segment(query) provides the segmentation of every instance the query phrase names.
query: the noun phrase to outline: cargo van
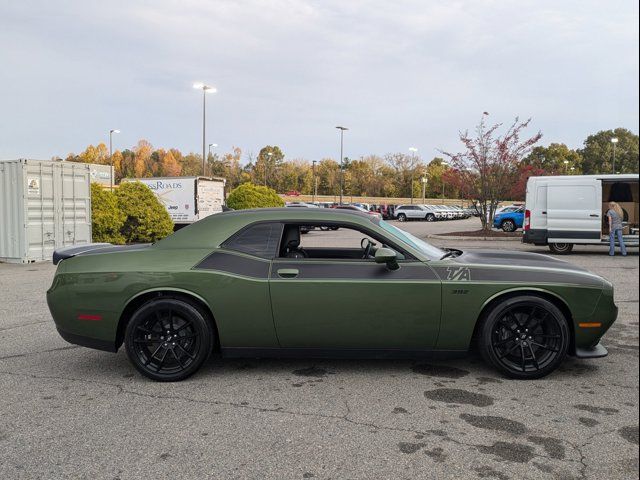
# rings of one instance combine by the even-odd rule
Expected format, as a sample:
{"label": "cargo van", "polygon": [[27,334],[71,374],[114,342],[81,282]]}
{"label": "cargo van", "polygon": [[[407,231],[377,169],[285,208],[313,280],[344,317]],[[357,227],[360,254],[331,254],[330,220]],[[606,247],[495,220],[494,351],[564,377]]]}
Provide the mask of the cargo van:
{"label": "cargo van", "polygon": [[617,175],[584,175],[562,176],[530,177],[527,184],[523,242],[538,245],[548,245],[552,252],[558,254],[569,254],[575,244],[583,244],[608,246],[609,238],[608,220],[606,216],[609,201],[616,201],[624,211],[624,224],[623,237],[627,247],[638,247],[639,181],[639,174],[619,174]]}

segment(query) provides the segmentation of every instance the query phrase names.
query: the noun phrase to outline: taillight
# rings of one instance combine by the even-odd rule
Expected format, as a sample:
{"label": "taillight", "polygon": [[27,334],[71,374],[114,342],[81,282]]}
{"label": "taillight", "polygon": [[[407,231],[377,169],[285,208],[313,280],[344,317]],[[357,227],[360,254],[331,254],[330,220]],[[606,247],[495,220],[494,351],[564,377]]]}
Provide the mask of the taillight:
{"label": "taillight", "polygon": [[526,231],[530,230],[530,221],[531,213],[529,209],[525,210],[524,226],[524,230]]}

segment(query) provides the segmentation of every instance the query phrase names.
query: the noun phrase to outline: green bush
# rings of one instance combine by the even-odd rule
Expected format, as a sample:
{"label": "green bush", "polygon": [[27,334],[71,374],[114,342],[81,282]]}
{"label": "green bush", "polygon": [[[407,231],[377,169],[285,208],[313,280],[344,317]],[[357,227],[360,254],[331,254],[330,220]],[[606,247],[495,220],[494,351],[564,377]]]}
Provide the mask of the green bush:
{"label": "green bush", "polygon": [[272,189],[264,186],[258,186],[250,183],[246,183],[239,186],[230,192],[227,199],[227,204],[229,207],[237,210],[255,208],[276,207],[280,207],[284,206],[284,202],[280,196]]}
{"label": "green bush", "polygon": [[173,232],[173,223],[168,213],[152,191],[145,185],[140,182],[125,182],[120,185],[116,192],[117,201],[120,209],[126,217],[121,231],[127,243],[142,242],[151,242],[161,239]]}
{"label": "green bush", "polygon": [[125,221],[125,215],[120,209],[115,195],[111,192],[104,189],[97,183],[91,183],[91,205],[92,227],[92,237],[94,242],[104,242],[118,244],[123,244],[125,240],[121,233],[121,229]]}

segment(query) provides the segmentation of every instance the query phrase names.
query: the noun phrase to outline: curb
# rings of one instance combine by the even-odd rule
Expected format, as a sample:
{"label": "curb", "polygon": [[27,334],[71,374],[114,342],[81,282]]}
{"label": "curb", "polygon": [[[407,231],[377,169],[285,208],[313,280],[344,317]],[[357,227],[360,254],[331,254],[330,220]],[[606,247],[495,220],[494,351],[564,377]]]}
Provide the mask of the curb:
{"label": "curb", "polygon": [[431,234],[426,236],[426,238],[431,239],[451,240],[462,241],[508,241],[512,242],[514,241],[521,242],[523,238],[517,237],[507,237],[509,238],[501,237],[480,237],[458,236],[447,236],[441,235]]}

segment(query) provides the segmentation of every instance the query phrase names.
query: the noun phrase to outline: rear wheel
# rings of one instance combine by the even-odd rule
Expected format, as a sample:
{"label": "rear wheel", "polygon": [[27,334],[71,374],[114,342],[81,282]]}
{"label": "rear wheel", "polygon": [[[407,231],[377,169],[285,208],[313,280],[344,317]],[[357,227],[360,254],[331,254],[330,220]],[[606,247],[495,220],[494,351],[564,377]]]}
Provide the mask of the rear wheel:
{"label": "rear wheel", "polygon": [[566,318],[554,304],[542,298],[534,296],[521,296],[509,298],[496,305],[481,322],[479,343],[481,354],[487,362],[509,377],[520,379],[534,379],[544,377],[556,369],[566,356],[570,341],[570,332]]}
{"label": "rear wheel", "polygon": [[398,214],[397,219],[401,222],[405,222],[407,219],[406,215],[402,213],[400,214]]}
{"label": "rear wheel", "polygon": [[436,220],[435,215],[430,213],[426,215],[426,219],[428,222],[432,222]]}
{"label": "rear wheel", "polygon": [[552,253],[561,255],[570,254],[573,249],[573,244],[567,243],[551,243],[550,245],[549,243],[549,248]]}
{"label": "rear wheel", "polygon": [[133,315],[127,326],[125,333],[125,345],[128,357],[138,371],[149,378],[159,381],[178,381],[186,378],[196,372],[210,355],[213,349],[214,335],[212,326],[206,314],[193,305],[183,300],[174,298],[158,298],[150,301],[141,306]]}

